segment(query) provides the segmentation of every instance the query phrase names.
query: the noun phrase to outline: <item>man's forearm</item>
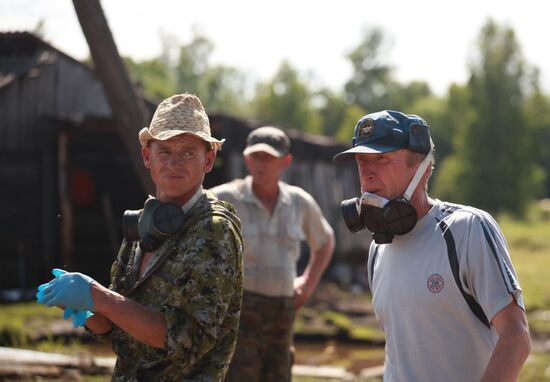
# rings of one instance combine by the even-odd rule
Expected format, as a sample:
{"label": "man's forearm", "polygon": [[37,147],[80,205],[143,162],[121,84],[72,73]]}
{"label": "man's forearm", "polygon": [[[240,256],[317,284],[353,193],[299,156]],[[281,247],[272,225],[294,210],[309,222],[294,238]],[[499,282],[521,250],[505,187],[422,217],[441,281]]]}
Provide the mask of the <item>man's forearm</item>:
{"label": "man's forearm", "polygon": [[333,252],[334,248],[334,236],[331,235],[326,244],[316,251],[312,251],[311,254],[310,260],[303,274],[306,280],[306,283],[310,284],[314,288],[318,283],[323,273],[327,267],[332,257]]}
{"label": "man's forearm", "polygon": [[87,319],[85,323],[85,326],[96,334],[99,335],[105,334],[109,332],[113,329],[113,323],[108,319],[102,315],[96,312],[93,316]]}
{"label": "man's forearm", "polygon": [[507,338],[500,337],[494,350],[481,382],[497,381],[502,382],[513,382],[517,380],[522,367],[529,353],[530,349],[529,340],[523,336],[505,337]]}
{"label": "man's forearm", "polygon": [[308,264],[303,274],[294,280],[294,305],[297,310],[304,305],[315,289],[322,275],[329,263],[334,249],[334,238],[332,235],[329,240],[319,250],[311,252],[310,259]]}
{"label": "man's forearm", "polygon": [[517,380],[521,369],[531,350],[531,343],[527,321],[523,311],[514,301],[498,313],[492,321],[497,331],[499,337],[481,381],[484,382],[494,381],[505,382]]}
{"label": "man's forearm", "polygon": [[[96,311],[113,324],[119,327],[140,342],[156,348],[164,348],[166,339],[167,326],[165,318],[162,313],[139,304],[134,301],[104,287],[95,282],[92,285],[91,291]],[[95,332],[94,327],[99,330],[98,334],[108,331],[106,321],[91,322],[86,324],[89,328]]]}

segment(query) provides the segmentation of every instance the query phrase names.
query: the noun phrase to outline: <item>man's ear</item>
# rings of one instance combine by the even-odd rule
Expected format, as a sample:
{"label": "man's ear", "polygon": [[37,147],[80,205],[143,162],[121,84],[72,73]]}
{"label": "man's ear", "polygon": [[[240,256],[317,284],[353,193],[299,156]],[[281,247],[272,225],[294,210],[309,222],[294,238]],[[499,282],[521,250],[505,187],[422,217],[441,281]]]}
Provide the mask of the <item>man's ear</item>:
{"label": "man's ear", "polygon": [[217,150],[208,150],[205,154],[205,160],[206,158],[204,170],[205,168],[205,173],[209,173],[212,169],[217,155]]}
{"label": "man's ear", "polygon": [[150,168],[150,160],[151,148],[147,145],[143,146],[142,147],[141,152],[144,165],[146,168]]}
{"label": "man's ear", "polygon": [[432,174],[433,170],[433,161],[426,169],[424,173],[421,178],[421,184],[425,185],[424,186],[424,189],[427,190],[429,180]]}
{"label": "man's ear", "polygon": [[291,154],[287,154],[284,158],[284,162],[283,162],[285,166],[285,169],[289,167],[292,164],[293,158]]}

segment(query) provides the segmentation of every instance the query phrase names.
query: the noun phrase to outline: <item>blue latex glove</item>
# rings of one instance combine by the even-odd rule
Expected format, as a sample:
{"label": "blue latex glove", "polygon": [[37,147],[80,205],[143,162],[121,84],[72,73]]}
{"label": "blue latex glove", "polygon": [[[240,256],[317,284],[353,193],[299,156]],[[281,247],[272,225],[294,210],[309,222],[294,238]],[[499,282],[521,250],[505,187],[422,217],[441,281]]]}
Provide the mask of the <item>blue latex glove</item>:
{"label": "blue latex glove", "polygon": [[59,269],[55,269],[51,272],[57,277],[46,284],[39,286],[37,295],[37,302],[46,306],[63,305],[74,310],[95,310],[90,291],[90,285],[94,280],[88,276],[80,273],[68,273]]}
{"label": "blue latex glove", "polygon": [[42,284],[38,287],[38,292],[36,295],[37,299],[43,296],[44,294],[43,290],[47,287],[51,285],[51,283],[61,275],[64,274],[68,273],[67,272],[61,269],[54,268],[53,270],[52,268],[52,273],[55,277],[53,280],[48,283]]}
{"label": "blue latex glove", "polygon": [[[77,328],[84,326],[88,318],[94,315],[92,312],[83,310],[77,310],[70,308],[66,307],[64,310],[64,319],[66,320],[72,316],[72,321],[73,327]],[[37,299],[43,297],[45,293],[41,291],[43,291],[46,287],[50,286],[51,282],[43,284],[38,287],[38,292],[36,295]],[[61,269],[52,269],[52,273],[57,279],[60,275],[68,273]]]}
{"label": "blue latex glove", "polygon": [[74,328],[83,327],[85,324],[88,318],[92,317],[94,314],[91,312],[87,310],[75,310],[71,308],[65,308],[64,313],[64,319],[66,320],[70,317],[72,316],[72,323]]}

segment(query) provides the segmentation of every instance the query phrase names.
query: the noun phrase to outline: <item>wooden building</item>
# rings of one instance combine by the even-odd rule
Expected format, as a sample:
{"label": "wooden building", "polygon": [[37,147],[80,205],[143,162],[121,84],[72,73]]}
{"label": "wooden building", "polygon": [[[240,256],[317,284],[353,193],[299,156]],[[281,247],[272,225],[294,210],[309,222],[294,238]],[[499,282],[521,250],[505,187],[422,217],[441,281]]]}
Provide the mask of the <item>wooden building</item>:
{"label": "wooden building", "polygon": [[[50,278],[49,270],[54,267],[83,271],[104,284],[121,238],[120,219],[125,209],[140,209],[146,196],[116,131],[112,114],[101,83],[90,67],[68,56],[32,34],[24,33],[0,33],[0,244],[0,299],[28,298],[36,286]],[[336,258],[342,260],[364,255],[371,237],[367,234],[353,235],[348,232],[340,216],[339,206],[342,199],[356,196],[359,189],[355,166],[334,166],[332,156],[345,148],[329,138],[308,135],[292,129],[285,129],[291,138],[294,163],[284,176],[288,182],[303,187],[316,198],[337,234]],[[210,187],[245,175],[242,154],[248,132],[260,124],[225,115],[211,114],[212,135],[227,140],[212,173],[206,177],[205,186]],[[150,112],[154,111],[157,102],[145,100]],[[136,142],[137,133],[143,126],[136,126]]]}

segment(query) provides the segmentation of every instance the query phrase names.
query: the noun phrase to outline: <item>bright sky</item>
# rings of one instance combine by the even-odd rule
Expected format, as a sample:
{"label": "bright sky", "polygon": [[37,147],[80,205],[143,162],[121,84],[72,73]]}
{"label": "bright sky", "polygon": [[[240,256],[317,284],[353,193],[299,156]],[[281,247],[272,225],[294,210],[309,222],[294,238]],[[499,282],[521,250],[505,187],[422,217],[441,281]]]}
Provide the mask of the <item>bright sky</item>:
{"label": "bright sky", "polygon": [[[454,2],[438,0],[396,0],[380,1],[358,0],[279,0],[275,1],[243,0],[157,0],[153,1],[133,0],[103,0],[102,4],[120,53],[138,59],[157,57],[161,50],[160,33],[174,35],[183,45],[190,41],[193,27],[197,28],[216,45],[211,62],[234,66],[245,71],[256,79],[267,79],[271,77],[283,59],[287,59],[302,72],[311,72],[320,83],[339,89],[350,76],[352,68],[345,55],[358,44],[366,28],[381,27],[391,42],[388,59],[395,68],[398,78],[403,81],[426,80],[437,94],[443,95],[451,82],[463,84],[467,78],[467,64],[476,48],[476,39],[482,26],[489,17],[499,23],[513,27],[527,61],[541,70],[542,87],[550,93],[550,51],[548,47],[550,3],[544,0],[463,0]],[[0,31],[32,30],[40,20],[45,20],[45,37],[54,46],[79,60],[90,55],[70,0],[0,0]]]}

